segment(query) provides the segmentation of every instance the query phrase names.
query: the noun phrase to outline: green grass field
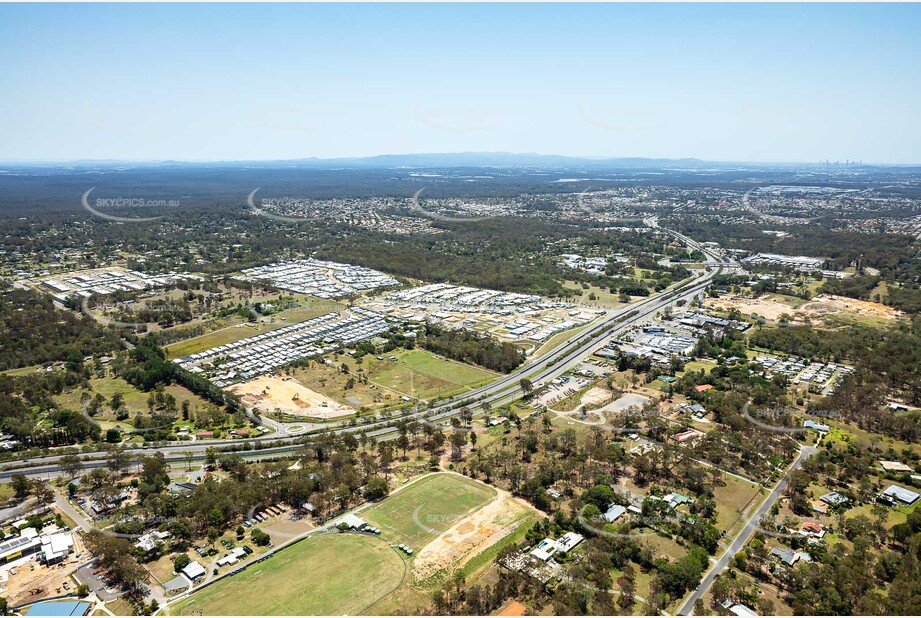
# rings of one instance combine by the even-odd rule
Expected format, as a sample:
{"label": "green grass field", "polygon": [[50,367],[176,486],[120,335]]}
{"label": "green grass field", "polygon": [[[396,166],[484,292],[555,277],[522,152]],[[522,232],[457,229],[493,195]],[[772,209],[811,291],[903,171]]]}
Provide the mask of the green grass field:
{"label": "green grass field", "polygon": [[0,373],[11,376],[24,376],[29,375],[38,371],[42,371],[44,369],[44,365],[33,365],[31,366],[6,370]]}
{"label": "green grass field", "polygon": [[717,366],[716,362],[704,360],[694,360],[696,361],[691,361],[685,364],[684,371],[681,375],[691,371],[698,371],[702,369],[708,375],[711,369]]}
{"label": "green grass field", "polygon": [[[620,307],[624,305],[619,299],[619,293],[611,293],[609,289],[591,285],[587,288],[583,288],[580,283],[568,280],[564,282],[564,287],[568,289],[573,290],[575,294],[573,300],[587,305],[612,308]],[[593,301],[590,297],[591,293],[596,297]]]}
{"label": "green grass field", "polygon": [[469,388],[490,382],[497,375],[486,370],[446,359],[421,349],[415,349],[389,354],[397,357],[396,361],[385,360],[380,361],[369,355],[363,366],[370,380],[387,388],[418,398],[442,397],[461,392]]}
{"label": "green grass field", "polygon": [[766,497],[761,495],[757,486],[744,480],[723,473],[722,479],[725,484],[714,488],[714,497],[717,504],[716,526],[721,530],[726,530],[737,521],[740,509],[750,508],[750,503],[758,504]]}
{"label": "green grass field", "polygon": [[264,562],[252,566],[241,573],[224,579],[198,592],[170,607],[170,615],[191,615],[195,613],[210,615],[356,615],[394,590],[402,580],[406,568],[398,553],[382,539],[363,535],[347,534],[330,534],[310,538],[281,551]]}
{"label": "green grass field", "polygon": [[477,510],[495,498],[498,494],[494,489],[470,479],[451,474],[434,474],[420,480],[392,495],[380,503],[361,513],[361,517],[382,530],[382,536],[391,542],[408,544],[416,553],[433,539],[456,524],[464,517]]}
{"label": "green grass field", "polygon": [[262,324],[258,326],[235,325],[203,335],[189,339],[167,346],[166,350],[169,360],[193,354],[215,347],[235,342],[248,337],[257,335],[284,326],[284,321],[274,324]]}
{"label": "green grass field", "polygon": [[916,453],[921,453],[921,444],[910,444],[904,441],[866,431],[851,424],[837,421],[826,421],[830,425],[831,430],[824,440],[845,448],[850,442],[863,449],[871,447],[875,449],[886,450],[890,447],[897,452],[909,449]]}

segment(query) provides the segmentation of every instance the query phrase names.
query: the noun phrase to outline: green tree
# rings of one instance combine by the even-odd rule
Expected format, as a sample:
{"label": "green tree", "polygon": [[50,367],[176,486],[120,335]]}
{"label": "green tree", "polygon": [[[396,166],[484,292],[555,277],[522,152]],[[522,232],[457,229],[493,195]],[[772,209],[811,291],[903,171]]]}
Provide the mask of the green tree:
{"label": "green tree", "polygon": [[61,466],[66,474],[72,479],[78,475],[83,466],[82,460],[78,455],[70,453],[63,456],[60,460]]}
{"label": "green tree", "polygon": [[523,378],[519,381],[519,385],[523,393],[527,396],[531,395],[534,389],[533,384],[531,380],[527,378]]}
{"label": "green tree", "polygon": [[365,486],[364,493],[365,498],[372,501],[378,500],[385,497],[389,494],[389,483],[384,477],[378,476],[371,476],[368,480]]}
{"label": "green tree", "polygon": [[188,555],[184,553],[179,553],[174,559],[174,568],[177,573],[179,572],[191,563],[191,559]]}
{"label": "green tree", "polygon": [[32,488],[32,484],[26,476],[18,473],[13,475],[11,478],[11,484],[16,498],[21,500],[28,496]]}

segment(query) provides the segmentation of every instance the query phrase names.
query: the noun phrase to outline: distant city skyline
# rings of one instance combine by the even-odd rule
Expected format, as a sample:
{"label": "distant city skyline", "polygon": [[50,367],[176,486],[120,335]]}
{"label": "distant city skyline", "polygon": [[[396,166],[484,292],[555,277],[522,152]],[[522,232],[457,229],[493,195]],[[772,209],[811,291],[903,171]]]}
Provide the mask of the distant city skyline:
{"label": "distant city skyline", "polygon": [[395,5],[0,5],[0,81],[5,87],[0,103],[0,162],[102,160],[215,162],[359,157],[415,153],[509,152],[596,158],[694,158],[706,161],[814,163],[852,160],[872,164],[921,164],[921,82],[921,6],[904,4],[650,5],[617,4]]}

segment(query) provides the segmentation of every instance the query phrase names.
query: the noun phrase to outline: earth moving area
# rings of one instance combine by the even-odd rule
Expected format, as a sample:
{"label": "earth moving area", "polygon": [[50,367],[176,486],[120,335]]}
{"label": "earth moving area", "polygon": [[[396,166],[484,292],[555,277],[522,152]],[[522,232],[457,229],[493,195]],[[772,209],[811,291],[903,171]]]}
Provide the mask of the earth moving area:
{"label": "earth moving area", "polygon": [[228,390],[240,396],[246,406],[258,409],[262,412],[270,414],[276,413],[328,420],[354,414],[355,410],[307,387],[292,378],[283,378],[268,376],[261,376],[247,382],[233,385]]}
{"label": "earth moving area", "polygon": [[769,321],[779,321],[782,315],[786,314],[796,319],[808,318],[814,322],[824,322],[830,319],[837,319],[853,322],[885,323],[902,317],[902,312],[879,303],[829,295],[820,295],[809,301],[804,301],[798,298],[768,295],[760,298],[726,297],[708,300],[706,307],[728,311],[736,308],[745,316],[757,315]]}

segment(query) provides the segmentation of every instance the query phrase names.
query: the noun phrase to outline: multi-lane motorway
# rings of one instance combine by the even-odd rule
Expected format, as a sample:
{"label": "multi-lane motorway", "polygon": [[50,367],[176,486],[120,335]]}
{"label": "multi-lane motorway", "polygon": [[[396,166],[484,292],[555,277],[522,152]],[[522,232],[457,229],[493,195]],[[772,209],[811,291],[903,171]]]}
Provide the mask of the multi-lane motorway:
{"label": "multi-lane motorway", "polygon": [[[692,248],[701,251],[707,258],[707,270],[690,281],[673,286],[660,293],[608,313],[605,317],[557,345],[552,350],[493,382],[425,409],[415,411],[400,417],[363,424],[333,423],[321,432],[338,434],[364,432],[373,439],[382,440],[394,435],[395,424],[401,420],[418,419],[436,423],[444,423],[461,412],[462,402],[487,402],[491,404],[504,403],[520,396],[520,380],[527,377],[533,384],[542,384],[566,372],[594,351],[605,345],[618,333],[633,326],[679,300],[691,297],[705,290],[720,269],[734,264],[684,235],[658,226],[655,217],[646,220],[647,225],[674,236]],[[159,451],[171,462],[185,461],[187,452],[202,460],[210,447],[240,446],[240,441],[177,442],[169,445],[130,449],[127,453],[137,457]],[[62,455],[50,455],[28,461],[10,462],[0,467],[0,480],[8,479],[16,473],[34,477],[50,477],[64,472],[59,463]],[[308,435],[282,435],[261,436],[248,442],[266,446],[248,451],[236,451],[245,456],[263,458],[291,452],[310,439]],[[82,454],[85,468],[104,466],[106,454],[102,452]]]}

